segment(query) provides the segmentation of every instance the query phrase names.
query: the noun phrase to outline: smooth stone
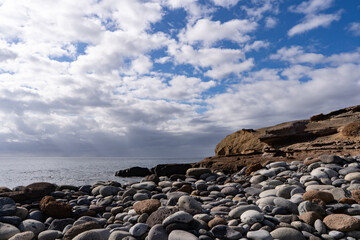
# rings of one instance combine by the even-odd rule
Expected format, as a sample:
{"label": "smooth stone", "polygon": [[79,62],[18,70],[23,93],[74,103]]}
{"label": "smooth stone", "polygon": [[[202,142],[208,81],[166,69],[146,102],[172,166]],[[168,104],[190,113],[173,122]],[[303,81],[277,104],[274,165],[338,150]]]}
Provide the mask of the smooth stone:
{"label": "smooth stone", "polygon": [[260,199],[261,198],[263,198],[272,196],[276,197],[276,194],[278,190],[274,189],[271,189],[263,191],[259,194]]}
{"label": "smooth stone", "polygon": [[196,236],[189,232],[181,230],[172,230],[168,237],[168,240],[185,240],[183,239],[190,240],[198,240],[198,238]]}
{"label": "smooth stone", "polygon": [[144,193],[136,193],[133,197],[134,201],[140,201],[149,199],[149,198],[148,194]]}
{"label": "smooth stone", "polygon": [[274,199],[278,197],[266,197],[264,198],[260,198],[260,199],[256,201],[256,204],[261,208],[268,206],[274,206]]}
{"label": "smooth stone", "polygon": [[189,196],[181,196],[178,200],[178,205],[179,207],[184,209],[188,211],[202,212],[202,208],[201,203],[196,200],[193,198]]}
{"label": "smooth stone", "polygon": [[6,240],[11,237],[15,235],[16,234],[20,233],[20,230],[14,226],[6,223],[1,223],[0,221],[0,240]]}
{"label": "smooth stone", "polygon": [[28,217],[29,212],[26,208],[22,207],[17,207],[15,215],[16,216],[20,217],[22,220],[26,219],[27,215]]}
{"label": "smooth stone", "polygon": [[345,176],[350,173],[355,172],[360,172],[360,168],[359,168],[355,166],[353,166],[349,167],[351,166],[344,168],[339,170],[338,173]]}
{"label": "smooth stone", "polygon": [[230,187],[226,187],[221,190],[221,194],[222,193],[226,195],[230,195],[234,196],[239,193],[239,189],[238,188],[229,186]]}
{"label": "smooth stone", "polygon": [[306,192],[313,190],[317,190],[321,191],[334,189],[335,187],[331,185],[310,185],[308,186],[307,186],[305,190],[306,190]]}
{"label": "smooth stone", "polygon": [[78,225],[89,222],[96,222],[103,226],[107,221],[107,219],[103,218],[99,218],[87,216],[83,216],[81,217],[77,220],[75,221],[73,225],[75,226]]}
{"label": "smooth stone", "polygon": [[150,230],[148,234],[148,240],[166,240],[168,239],[168,235],[167,233],[161,224],[155,224]]}
{"label": "smooth stone", "polygon": [[298,211],[300,215],[306,212],[310,212],[312,211],[317,213],[321,215],[325,215],[325,210],[320,206],[316,204],[309,201],[304,201],[300,203],[298,207]]}
{"label": "smooth stone", "polygon": [[360,179],[360,172],[351,172],[353,173],[348,173],[344,178],[345,180],[350,182],[354,180],[355,180],[359,181]]}
{"label": "smooth stone", "polygon": [[316,221],[315,219],[314,225],[314,229],[315,227],[316,231],[322,234],[326,233],[327,229],[326,231],[326,227],[325,225],[321,219],[317,219]]}
{"label": "smooth stone", "polygon": [[147,224],[143,223],[138,223],[136,224],[130,228],[129,232],[132,236],[137,237],[139,237],[146,233],[149,227]]}
{"label": "smooth stone", "polygon": [[[35,237],[34,233],[30,231],[25,231],[27,232],[18,233],[13,236],[10,238],[8,239],[11,240],[31,240]],[[2,239],[1,236],[0,239]]]}
{"label": "smooth stone", "polygon": [[81,233],[74,238],[72,239],[75,240],[108,240],[110,234],[109,230],[105,229],[92,229],[94,230],[89,230]]}
{"label": "smooth stone", "polygon": [[14,216],[3,216],[1,217],[0,218],[0,222],[12,224],[11,225],[17,226],[21,223],[22,219],[20,217]]}
{"label": "smooth stone", "polygon": [[360,220],[354,217],[344,214],[333,214],[326,216],[323,220],[323,221],[327,228],[334,230],[345,232],[356,230],[360,229]]}
{"label": "smooth stone", "polygon": [[287,199],[289,199],[291,196],[291,191],[295,188],[297,187],[293,186],[286,185],[284,186],[283,186],[277,189],[276,196],[281,197]]}
{"label": "smooth stone", "polygon": [[28,219],[20,223],[19,228],[21,231],[22,232],[28,231],[32,231],[35,235],[36,236],[41,232],[45,230],[45,225],[41,222],[36,220]]}
{"label": "smooth stone", "polygon": [[274,230],[270,233],[271,235],[274,239],[283,240],[295,239],[298,240],[305,240],[305,238],[302,233],[295,229],[287,227],[281,227]]}
{"label": "smooth stone", "polygon": [[15,201],[13,199],[6,197],[0,197],[0,216],[7,216],[14,215],[16,213],[16,209],[17,209]]}
{"label": "smooth stone", "polygon": [[153,182],[149,181],[145,182],[138,183],[131,185],[131,187],[139,190],[140,189],[145,189],[150,191],[154,189],[157,185]]}
{"label": "smooth stone", "polygon": [[258,195],[262,192],[262,190],[258,188],[250,187],[248,187],[244,189],[244,191],[246,194],[251,196]]}
{"label": "smooth stone", "polygon": [[265,230],[258,230],[256,231],[249,231],[246,236],[248,236],[246,237],[252,240],[273,240],[273,239],[269,232]]}
{"label": "smooth stone", "polygon": [[258,206],[254,205],[244,205],[237,207],[233,209],[229,212],[229,216],[232,218],[240,218],[241,215],[245,212],[249,210],[254,210],[260,212],[261,212],[261,210]]}
{"label": "smooth stone", "polygon": [[131,234],[129,232],[120,230],[115,230],[117,231],[113,231],[110,235],[108,240],[121,240],[127,237],[131,236]]}
{"label": "smooth stone", "polygon": [[274,199],[274,202],[275,206],[280,207],[282,207],[286,209],[291,213],[296,214],[298,214],[298,206],[294,203],[284,198],[278,197]]}
{"label": "smooth stone", "polygon": [[63,231],[63,230],[67,225],[72,224],[74,223],[74,219],[70,218],[66,218],[64,219],[55,219],[53,220],[48,228],[50,230],[54,230]]}
{"label": "smooth stone", "polygon": [[172,223],[178,222],[179,223],[188,223],[193,220],[193,216],[190,214],[184,211],[179,211],[167,217],[163,220],[162,225],[166,226]]}
{"label": "smooth stone", "polygon": [[99,190],[99,194],[100,194],[105,197],[107,196],[116,195],[119,191],[120,189],[118,187],[112,186],[102,186]]}
{"label": "smooth stone", "polygon": [[331,232],[330,230],[328,234],[336,239],[338,239],[343,237],[346,235],[342,232],[333,230]]}
{"label": "smooth stone", "polygon": [[250,225],[251,225],[257,222],[262,222],[264,220],[264,216],[263,213],[260,212],[255,210],[246,210],[241,216],[241,221]]}
{"label": "smooth stone", "polygon": [[209,231],[217,238],[222,239],[236,240],[241,238],[242,236],[242,234],[240,232],[236,231],[228,226],[226,225],[218,225],[214,227]]}
{"label": "smooth stone", "polygon": [[54,240],[62,237],[62,232],[55,230],[46,230],[42,232],[38,235],[38,240]]}
{"label": "smooth stone", "polygon": [[31,219],[36,220],[41,222],[45,220],[45,216],[44,215],[41,211],[37,210],[30,212],[27,217],[27,219]]}

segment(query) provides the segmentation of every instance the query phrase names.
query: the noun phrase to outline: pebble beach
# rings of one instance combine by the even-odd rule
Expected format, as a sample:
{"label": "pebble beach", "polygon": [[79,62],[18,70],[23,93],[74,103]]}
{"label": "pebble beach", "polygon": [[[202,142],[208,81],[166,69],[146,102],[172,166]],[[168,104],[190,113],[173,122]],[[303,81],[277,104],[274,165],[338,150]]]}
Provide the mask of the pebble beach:
{"label": "pebble beach", "polygon": [[233,174],[225,174],[220,171],[212,171],[206,168],[189,168],[184,172],[165,176],[151,175],[144,178],[139,182],[122,184],[115,181],[97,182],[92,185],[75,186],[71,185],[59,185],[43,182],[8,189],[4,187],[0,187],[0,240],[29,240],[33,239],[46,240],[64,239],[87,240],[134,240],[138,239],[157,240],[213,240],[217,239],[232,240],[240,239],[267,240],[343,239],[350,240],[360,239],[360,156],[322,155],[316,158],[308,158],[303,161],[283,162],[273,162],[262,165],[258,164],[245,167]]}

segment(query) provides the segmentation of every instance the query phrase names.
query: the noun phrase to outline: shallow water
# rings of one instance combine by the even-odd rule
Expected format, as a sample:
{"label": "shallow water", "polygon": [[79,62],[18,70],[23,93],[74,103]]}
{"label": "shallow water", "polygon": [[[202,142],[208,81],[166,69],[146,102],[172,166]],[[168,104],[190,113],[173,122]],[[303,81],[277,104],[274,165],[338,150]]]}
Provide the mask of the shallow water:
{"label": "shallow water", "polygon": [[115,176],[115,172],[119,170],[136,166],[151,168],[158,164],[177,163],[192,163],[202,160],[202,157],[192,158],[140,158],[112,157],[110,158],[98,157],[32,157],[22,158],[2,157],[0,160],[0,186],[5,186],[10,188],[27,185],[34,182],[44,181],[59,184],[69,184],[78,186],[88,184],[92,184],[97,181],[103,181],[114,180],[122,183],[140,180],[140,178],[120,178]]}

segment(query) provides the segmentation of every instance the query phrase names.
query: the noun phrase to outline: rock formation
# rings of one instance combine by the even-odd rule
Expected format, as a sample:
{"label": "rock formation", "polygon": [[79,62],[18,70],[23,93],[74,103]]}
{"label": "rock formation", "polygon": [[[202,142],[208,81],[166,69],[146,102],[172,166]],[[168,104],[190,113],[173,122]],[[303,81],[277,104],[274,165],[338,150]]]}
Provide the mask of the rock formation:
{"label": "rock formation", "polygon": [[350,107],[331,112],[327,114],[320,114],[313,116],[308,120],[303,120],[288,122],[273,126],[254,130],[252,129],[243,129],[225,137],[215,148],[215,157],[210,157],[205,159],[196,165],[216,169],[221,169],[230,172],[234,172],[245,166],[279,160],[284,161],[303,160],[307,157],[316,157],[324,153],[351,154],[358,154],[360,150],[360,105],[356,106]]}

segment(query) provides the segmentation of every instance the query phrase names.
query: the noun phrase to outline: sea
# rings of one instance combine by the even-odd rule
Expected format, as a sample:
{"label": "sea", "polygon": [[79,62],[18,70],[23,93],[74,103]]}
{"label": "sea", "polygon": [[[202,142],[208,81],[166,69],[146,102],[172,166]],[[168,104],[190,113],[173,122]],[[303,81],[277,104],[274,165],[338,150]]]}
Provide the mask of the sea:
{"label": "sea", "polygon": [[116,181],[122,183],[129,183],[138,181],[142,178],[136,177],[127,178],[115,177],[115,171],[137,166],[151,168],[159,164],[182,163],[194,163],[202,160],[202,157],[182,158],[147,157],[20,157],[0,157],[0,186],[11,188],[18,186],[25,186],[35,182],[48,182],[60,185],[68,184],[78,186],[93,184],[98,181]]}

